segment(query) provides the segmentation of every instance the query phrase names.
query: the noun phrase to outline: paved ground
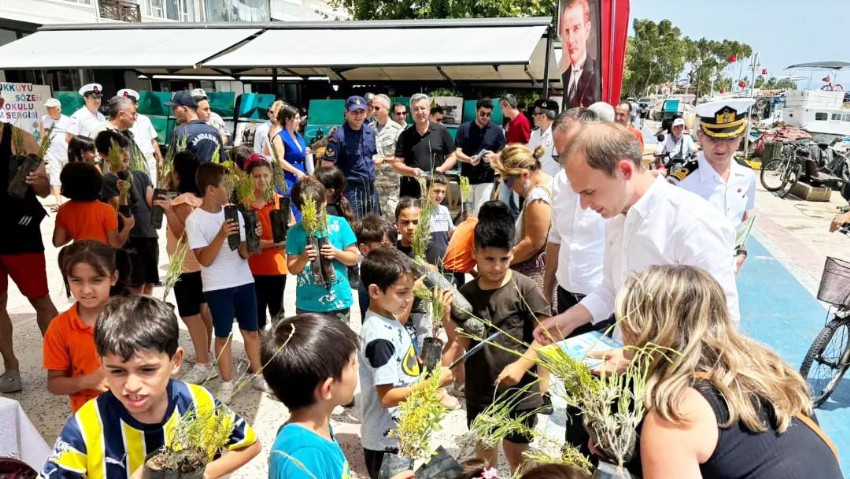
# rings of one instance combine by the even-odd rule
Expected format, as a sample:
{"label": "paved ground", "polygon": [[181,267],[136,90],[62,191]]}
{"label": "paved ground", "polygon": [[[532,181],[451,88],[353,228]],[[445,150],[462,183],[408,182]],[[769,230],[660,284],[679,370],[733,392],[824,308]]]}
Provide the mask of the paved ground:
{"label": "paved ground", "polygon": [[[850,238],[827,232],[827,226],[841,200],[836,194],[832,203],[811,203],[790,199],[782,200],[760,189],[757,194],[757,220],[753,238],[750,243],[750,256],[738,280],[743,319],[742,328],[753,337],[771,346],[796,369],[825,319],[826,309],[814,297],[826,255],[850,259]],[[25,391],[8,396],[20,402],[32,421],[48,442],[52,443],[70,413],[67,398],[49,395],[46,390],[46,375],[42,369],[41,339],[30,306],[15,287],[10,286],[8,306],[15,329],[14,337],[24,376]],[[232,477],[257,478],[266,475],[268,451],[278,428],[288,417],[287,409],[272,397],[248,389],[234,399],[232,406],[256,428],[265,450],[246,467]],[[818,413],[823,427],[836,443],[845,460],[842,464],[845,471],[850,471],[850,381],[846,378],[833,397]],[[333,418],[334,427],[357,477],[366,477],[359,445],[359,413],[355,410],[351,413],[341,410]],[[451,451],[457,451],[456,437],[466,431],[463,410],[450,413],[436,439]],[[65,296],[56,264],[57,249],[48,247],[47,256],[51,296],[61,312],[72,304]],[[285,309],[294,312],[294,282],[290,282],[285,294]],[[45,244],[50,244],[53,227],[53,214],[42,223]],[[181,344],[191,352],[191,344],[185,329],[181,331]],[[241,355],[241,338],[235,338],[236,355]],[[163,239],[161,259],[166,262]],[[351,317],[360,317],[355,307]],[[213,392],[218,385],[215,381],[210,385]],[[161,289],[156,289],[155,296],[161,296]]]}

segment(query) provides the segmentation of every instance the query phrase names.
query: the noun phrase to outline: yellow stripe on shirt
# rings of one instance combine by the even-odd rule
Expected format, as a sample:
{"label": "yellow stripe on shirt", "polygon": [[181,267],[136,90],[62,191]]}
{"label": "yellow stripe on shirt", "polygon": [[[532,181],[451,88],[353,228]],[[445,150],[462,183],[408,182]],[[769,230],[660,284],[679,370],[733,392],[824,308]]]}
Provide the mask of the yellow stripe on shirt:
{"label": "yellow stripe on shirt", "polygon": [[87,479],[106,479],[106,465],[104,460],[105,454],[105,445],[103,439],[103,428],[102,419],[97,404],[97,400],[90,400],[76,413],[75,418],[78,424],[79,429],[82,433],[86,445],[87,455]]}
{"label": "yellow stripe on shirt", "polygon": [[126,456],[126,461],[128,466],[127,475],[129,479],[136,470],[143,466],[146,455],[146,445],[143,431],[134,428],[122,421],[121,426]]}

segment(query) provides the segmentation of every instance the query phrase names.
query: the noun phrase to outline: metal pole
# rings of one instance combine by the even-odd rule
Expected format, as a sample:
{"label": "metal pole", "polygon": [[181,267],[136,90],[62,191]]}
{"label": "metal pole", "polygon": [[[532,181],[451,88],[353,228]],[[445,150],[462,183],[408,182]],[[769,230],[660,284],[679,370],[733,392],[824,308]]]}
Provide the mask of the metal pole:
{"label": "metal pole", "polygon": [[[744,155],[745,160],[749,155],[750,134],[751,128],[751,115],[752,107],[749,107],[747,114],[747,126],[745,134]],[[754,90],[755,72],[757,64],[758,56],[760,55],[756,51],[752,60],[752,73],[750,89],[750,93],[749,97],[753,98],[754,94]]]}
{"label": "metal pole", "polygon": [[552,45],[553,41],[552,34],[553,27],[551,23],[547,28],[547,37],[544,72],[543,85],[543,98],[548,100],[549,94],[550,66],[550,57],[552,49]]}
{"label": "metal pole", "polygon": [[274,95],[276,100],[279,96],[278,72],[278,69],[273,67],[272,72],[272,92]]}
{"label": "metal pole", "polygon": [[99,0],[93,0],[93,4],[95,15],[95,17],[96,23],[100,23],[101,21]]}

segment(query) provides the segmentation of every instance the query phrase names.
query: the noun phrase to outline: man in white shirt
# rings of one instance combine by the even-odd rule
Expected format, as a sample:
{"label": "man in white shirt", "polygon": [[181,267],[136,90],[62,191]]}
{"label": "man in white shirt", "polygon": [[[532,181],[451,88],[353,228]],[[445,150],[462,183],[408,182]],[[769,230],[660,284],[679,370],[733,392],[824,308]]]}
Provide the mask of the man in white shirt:
{"label": "man in white shirt", "polygon": [[[569,145],[565,154],[566,170],[572,189],[579,195],[582,208],[589,208],[609,220],[606,226],[606,248],[604,258],[602,283],[576,305],[563,313],[543,321],[534,331],[534,337],[544,345],[564,338],[581,325],[601,322],[612,316],[616,296],[630,274],[655,265],[687,265],[702,268],[713,276],[724,290],[731,318],[740,319],[734,262],[728,250],[735,235],[730,223],[702,198],[670,184],[663,178],[657,178],[642,165],[638,142],[623,126],[611,123],[600,123],[585,126]],[[615,357],[608,363],[617,363],[622,368],[622,356]]]}
{"label": "man in white shirt", "polygon": [[[152,184],[157,185],[158,171],[165,165],[157,139],[158,134],[148,116],[136,112],[136,118],[134,123],[130,130],[136,143],[146,160],[149,173]],[[140,95],[137,91],[130,89],[122,89],[117,92],[117,96],[129,99],[137,109]]]}
{"label": "man in white shirt", "polygon": [[[669,177],[670,182],[703,198],[725,216],[735,230],[752,215],[755,200],[756,178],[752,170],[737,163],[733,157],[746,131],[748,110],[754,103],[754,99],[729,99],[700,105],[693,110],[700,117],[700,124],[697,135],[703,150],[697,157],[680,168]],[[747,256],[746,244],[733,244],[738,272]]]}
{"label": "man in white shirt", "polygon": [[106,122],[106,118],[97,110],[100,108],[102,99],[102,86],[96,83],[92,83],[84,86],[78,91],[80,95],[84,97],[85,105],[72,114],[66,135],[66,141],[68,144],[75,135],[90,137],[92,132],[101,124]]}
{"label": "man in white shirt", "polygon": [[533,151],[539,146],[544,149],[544,155],[540,158],[542,170],[547,174],[554,177],[561,171],[561,167],[557,160],[553,159],[553,149],[554,145],[552,125],[559,109],[557,102],[552,100],[540,99],[534,103],[533,116],[533,121],[536,129],[532,131],[529,142],[529,148]]}
{"label": "man in white shirt", "polygon": [[48,174],[57,209],[61,204],[61,187],[60,174],[63,167],[68,161],[68,143],[65,137],[71,121],[69,117],[61,113],[61,102],[55,98],[50,98],[44,104],[48,113],[40,119],[39,128],[40,138],[44,138],[49,132],[51,139],[50,145],[45,154]]}
{"label": "man in white shirt", "polygon": [[669,173],[673,173],[679,166],[671,167],[671,165],[681,165],[691,158],[697,153],[698,149],[690,135],[684,135],[685,121],[680,118],[676,118],[672,124],[670,132],[665,136],[664,140],[658,143],[655,154],[656,159],[668,169]]}

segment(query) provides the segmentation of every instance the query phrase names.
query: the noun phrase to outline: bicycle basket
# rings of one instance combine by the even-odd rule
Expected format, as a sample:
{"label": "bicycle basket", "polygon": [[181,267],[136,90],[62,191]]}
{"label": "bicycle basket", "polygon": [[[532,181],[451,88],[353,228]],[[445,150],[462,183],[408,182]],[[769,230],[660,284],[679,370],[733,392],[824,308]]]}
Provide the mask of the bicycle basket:
{"label": "bicycle basket", "polygon": [[818,299],[836,306],[840,306],[850,308],[850,262],[830,257],[827,257],[817,296]]}

